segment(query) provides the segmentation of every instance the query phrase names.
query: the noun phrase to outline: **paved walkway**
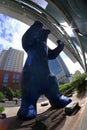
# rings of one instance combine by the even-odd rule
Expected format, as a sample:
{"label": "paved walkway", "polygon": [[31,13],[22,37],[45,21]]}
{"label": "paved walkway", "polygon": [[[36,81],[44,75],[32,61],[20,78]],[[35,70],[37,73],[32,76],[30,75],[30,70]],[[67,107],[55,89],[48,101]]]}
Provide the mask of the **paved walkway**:
{"label": "paved walkway", "polygon": [[[20,100],[17,105],[15,101],[6,101],[6,103],[0,103],[0,105],[5,107],[5,111],[2,113],[5,113],[7,116],[7,118],[10,117],[16,116],[21,103]],[[50,109],[50,105],[49,102],[47,98],[43,96],[41,96],[38,101],[37,104],[37,112],[38,114],[42,113],[48,109],[49,107]],[[41,103],[48,103],[48,105],[47,106],[43,106],[42,108]]]}
{"label": "paved walkway", "polygon": [[[2,113],[5,113],[7,115],[7,119],[8,117],[12,117],[16,116],[19,108],[19,106],[14,106],[16,107],[6,107],[4,112]],[[37,112],[38,114],[42,113],[48,109],[49,107],[50,109],[50,104],[46,106],[42,107],[41,108],[41,104],[39,103],[37,103]]]}

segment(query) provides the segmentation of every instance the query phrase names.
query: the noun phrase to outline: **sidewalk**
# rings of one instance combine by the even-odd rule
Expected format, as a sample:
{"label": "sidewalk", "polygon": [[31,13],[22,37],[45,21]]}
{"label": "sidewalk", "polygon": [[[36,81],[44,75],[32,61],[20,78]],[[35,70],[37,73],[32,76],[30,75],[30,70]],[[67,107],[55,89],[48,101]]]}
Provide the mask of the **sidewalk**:
{"label": "sidewalk", "polygon": [[[5,111],[2,113],[5,113],[7,115],[7,119],[8,117],[12,117],[16,116],[21,103],[20,100],[17,105],[13,100],[13,104],[11,101],[11,103],[7,102],[4,106],[5,107]],[[43,113],[45,111],[49,108],[50,108],[50,104],[48,100],[45,96],[42,95],[38,100],[37,105],[37,114]],[[42,101],[43,103],[47,102],[49,104],[46,106],[42,107],[41,105]]]}
{"label": "sidewalk", "polygon": [[[19,106],[15,106],[17,107],[9,107],[11,108],[7,107],[6,107],[4,112],[2,113],[5,113],[7,117],[7,118],[16,116],[19,108]],[[46,106],[43,107],[42,108],[40,103],[37,103],[37,114],[40,114],[47,110],[49,107],[50,109],[50,104]]]}

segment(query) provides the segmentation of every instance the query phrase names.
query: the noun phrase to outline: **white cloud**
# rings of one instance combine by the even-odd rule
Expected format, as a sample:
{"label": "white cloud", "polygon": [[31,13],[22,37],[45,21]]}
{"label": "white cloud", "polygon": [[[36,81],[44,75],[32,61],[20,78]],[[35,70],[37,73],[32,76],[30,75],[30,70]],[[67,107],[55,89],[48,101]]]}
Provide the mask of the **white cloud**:
{"label": "white cloud", "polygon": [[[25,32],[29,27],[29,26],[19,21],[17,21],[15,22],[17,23],[13,22],[15,20],[12,20],[12,24],[15,28],[15,30],[13,36],[13,41],[12,46],[13,48],[23,50],[21,42],[22,37]],[[15,25],[16,25],[16,26],[15,27]],[[16,30],[16,28],[17,28],[17,29]]]}
{"label": "white cloud", "polygon": [[0,43],[3,47],[3,49],[8,49],[11,45],[11,43],[7,41],[7,40],[0,37]]}
{"label": "white cloud", "polygon": [[49,38],[47,41],[47,46],[51,49],[53,49],[57,47],[57,45],[53,43]]}
{"label": "white cloud", "polygon": [[24,33],[29,27],[29,26],[15,19],[10,17],[3,14],[0,14],[0,28],[1,26],[0,35],[0,44],[3,44],[3,49],[9,49],[7,48],[12,47],[16,49],[23,50],[22,48],[21,41],[22,36]]}

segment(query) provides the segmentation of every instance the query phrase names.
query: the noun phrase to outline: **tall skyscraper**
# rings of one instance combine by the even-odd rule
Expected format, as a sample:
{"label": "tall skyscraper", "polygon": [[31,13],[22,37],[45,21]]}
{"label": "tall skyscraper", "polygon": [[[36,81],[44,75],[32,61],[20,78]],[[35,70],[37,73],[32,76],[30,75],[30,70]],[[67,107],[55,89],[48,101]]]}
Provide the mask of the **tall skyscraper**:
{"label": "tall skyscraper", "polygon": [[56,76],[58,81],[60,82],[58,83],[64,83],[69,82],[70,76],[71,78],[70,73],[64,62],[60,56],[59,55],[56,59],[50,60],[48,61],[50,62],[48,62],[51,73],[52,73]]}
{"label": "tall skyscraper", "polygon": [[21,72],[23,67],[23,64],[24,52],[20,50],[12,49],[14,48],[10,48],[7,50],[3,50],[0,55],[0,70],[4,70],[17,72]]}
{"label": "tall skyscraper", "polygon": [[21,74],[23,66],[23,64],[24,52],[20,50],[12,49],[14,48],[10,48],[7,50],[3,50],[0,55],[0,91],[4,91],[3,92],[5,95],[7,91],[7,87],[8,89],[9,87],[14,89],[14,90],[22,88],[21,87],[21,82],[20,84],[21,78]]}

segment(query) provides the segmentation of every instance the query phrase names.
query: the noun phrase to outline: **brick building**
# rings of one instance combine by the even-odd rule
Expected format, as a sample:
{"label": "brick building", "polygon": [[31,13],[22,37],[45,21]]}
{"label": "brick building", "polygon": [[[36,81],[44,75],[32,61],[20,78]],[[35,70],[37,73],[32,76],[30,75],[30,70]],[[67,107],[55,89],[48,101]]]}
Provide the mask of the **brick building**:
{"label": "brick building", "polygon": [[21,73],[20,72],[16,72],[10,71],[0,70],[0,91],[3,91],[5,94],[8,87],[13,88],[13,90],[20,89],[21,87]]}

